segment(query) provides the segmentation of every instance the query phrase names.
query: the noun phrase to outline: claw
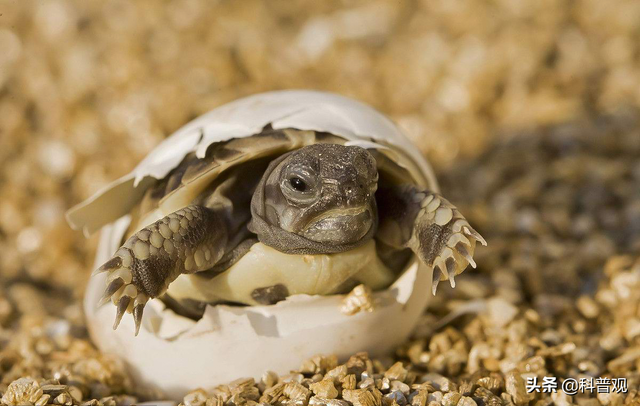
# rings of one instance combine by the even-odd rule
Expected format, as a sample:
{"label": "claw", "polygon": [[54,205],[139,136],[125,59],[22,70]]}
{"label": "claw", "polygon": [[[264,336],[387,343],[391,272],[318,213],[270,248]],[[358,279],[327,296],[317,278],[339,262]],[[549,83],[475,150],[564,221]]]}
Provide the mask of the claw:
{"label": "claw", "polygon": [[454,257],[449,257],[445,262],[447,269],[448,277],[451,287],[454,288],[455,286],[455,282],[454,278],[455,276],[455,272],[456,262]]}
{"label": "claw", "polygon": [[144,303],[143,305],[139,305],[134,307],[133,314],[135,325],[135,335],[136,337],[139,333],[140,328],[144,309]]}
{"label": "claw", "polygon": [[122,265],[122,260],[121,258],[116,256],[112,258],[100,267],[93,272],[93,275],[95,275],[120,268]]}
{"label": "claw", "polygon": [[98,303],[97,307],[101,307],[110,301],[110,296],[105,294],[100,300]]}
{"label": "claw", "polygon": [[99,267],[93,271],[91,275],[92,277],[108,271],[108,270],[102,268],[104,267]]}
{"label": "claw", "polygon": [[467,235],[471,236],[481,243],[483,246],[487,246],[487,243],[485,239],[475,230],[469,226],[466,226],[462,228]]}
{"label": "claw", "polygon": [[473,268],[476,268],[476,263],[473,258],[468,251],[464,244],[457,244],[456,246],[456,250],[466,259]]}
{"label": "claw", "polygon": [[449,275],[448,270],[445,264],[445,262],[442,258],[442,253],[441,256],[437,258],[434,264],[434,266],[438,267],[440,271],[440,272],[444,277],[444,279],[448,279]]}
{"label": "claw", "polygon": [[122,296],[119,301],[117,307],[117,312],[113,328],[115,331],[119,325],[122,318],[124,314],[129,306],[131,299],[129,296]]}
{"label": "claw", "polygon": [[111,298],[113,294],[117,292],[125,283],[124,279],[119,278],[114,280],[108,285],[108,286],[105,291],[105,292],[98,305],[99,307],[110,301]]}
{"label": "claw", "polygon": [[440,279],[442,274],[441,269],[438,265],[433,267],[432,286],[432,294],[435,296],[437,289],[438,283],[439,285]]}
{"label": "claw", "polygon": [[148,298],[145,294],[141,293],[135,298],[134,302],[133,315],[135,323],[135,335],[137,336],[139,332],[142,320],[144,308],[148,300]]}

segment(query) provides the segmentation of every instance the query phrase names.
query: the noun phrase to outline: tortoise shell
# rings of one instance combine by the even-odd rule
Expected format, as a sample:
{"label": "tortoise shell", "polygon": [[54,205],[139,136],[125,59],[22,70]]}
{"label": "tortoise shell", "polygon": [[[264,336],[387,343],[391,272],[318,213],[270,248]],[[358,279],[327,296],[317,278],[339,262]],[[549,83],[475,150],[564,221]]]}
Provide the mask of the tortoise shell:
{"label": "tortoise shell", "polygon": [[[162,192],[156,191],[157,203],[162,213],[166,214],[184,205],[227,168],[249,160],[284,152],[317,142],[338,141],[347,145],[356,145],[376,151],[410,176],[415,184],[425,186],[436,192],[440,189],[429,163],[391,121],[370,107],[354,100],[323,92],[291,90],[264,93],[238,100],[220,107],[186,125],[159,145],[131,172],[101,190],[88,200],[72,208],[66,215],[72,227],[83,230],[87,235],[131,212],[140,203],[147,192],[187,160],[184,173],[177,175],[174,171],[172,183]],[[298,132],[264,131],[266,129],[294,129]],[[300,102],[291,104],[292,97]]]}

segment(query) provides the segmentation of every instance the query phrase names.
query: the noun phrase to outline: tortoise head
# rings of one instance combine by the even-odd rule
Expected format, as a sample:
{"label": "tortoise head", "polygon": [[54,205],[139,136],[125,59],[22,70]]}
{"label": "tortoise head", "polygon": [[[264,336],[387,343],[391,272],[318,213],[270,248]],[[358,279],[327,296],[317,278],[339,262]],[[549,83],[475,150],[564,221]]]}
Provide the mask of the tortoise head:
{"label": "tortoise head", "polygon": [[347,146],[335,144],[314,144],[294,151],[282,157],[265,175],[263,180],[264,194],[264,218],[270,225],[323,245],[346,246],[365,242],[375,231],[377,224],[377,215],[375,199],[378,177],[375,158],[366,150],[356,146]]}

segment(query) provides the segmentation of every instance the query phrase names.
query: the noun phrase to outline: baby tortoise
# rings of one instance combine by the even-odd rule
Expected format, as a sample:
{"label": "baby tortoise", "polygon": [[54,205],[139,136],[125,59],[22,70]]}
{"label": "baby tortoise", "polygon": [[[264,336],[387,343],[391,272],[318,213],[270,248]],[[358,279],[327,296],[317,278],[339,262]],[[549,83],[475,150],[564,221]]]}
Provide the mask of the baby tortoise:
{"label": "baby tortoise", "polygon": [[[476,241],[487,244],[451,203],[433,191],[413,183],[407,171],[378,150],[346,145],[344,138],[327,133],[291,129],[277,130],[267,127],[260,134],[211,144],[202,159],[191,152],[164,178],[148,189],[134,211],[128,237],[112,258],[95,272],[108,272],[107,285],[101,304],[111,301],[117,306],[115,329],[126,311],[132,313],[138,333],[145,305],[149,299],[162,297],[186,314],[194,314],[193,303],[232,301],[247,304],[272,304],[294,293],[318,294],[342,292],[353,287],[358,275],[331,274],[310,284],[303,282],[307,271],[324,261],[324,269],[333,270],[325,264],[329,257],[354,263],[342,268],[359,270],[370,252],[374,252],[377,271],[360,272],[359,281],[377,289],[390,282],[383,272],[403,268],[414,253],[425,264],[433,268],[433,294],[439,281],[448,279],[453,287],[455,276],[472,264]],[[238,265],[249,252],[260,261],[283,261],[284,283],[264,285],[260,265],[236,271]],[[249,294],[230,296],[219,292],[232,291],[241,284]],[[183,288],[171,291],[174,281]],[[286,267],[289,257],[297,265]]]}

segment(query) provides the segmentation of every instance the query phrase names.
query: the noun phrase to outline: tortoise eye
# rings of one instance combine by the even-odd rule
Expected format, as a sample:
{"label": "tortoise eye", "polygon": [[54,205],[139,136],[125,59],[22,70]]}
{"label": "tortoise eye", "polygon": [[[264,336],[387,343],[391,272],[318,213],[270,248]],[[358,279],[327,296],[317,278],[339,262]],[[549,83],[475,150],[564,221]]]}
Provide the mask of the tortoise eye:
{"label": "tortoise eye", "polygon": [[289,182],[293,189],[297,190],[295,191],[303,192],[307,190],[307,185],[301,178],[297,177],[293,177],[289,179]]}

